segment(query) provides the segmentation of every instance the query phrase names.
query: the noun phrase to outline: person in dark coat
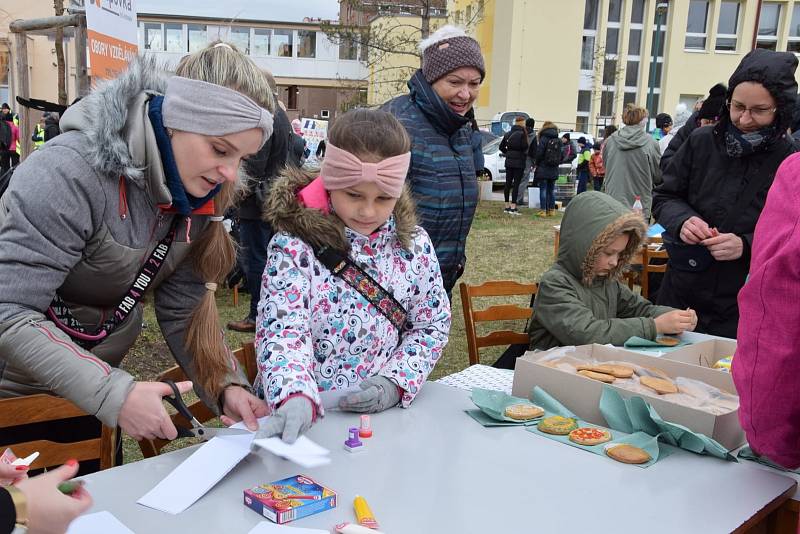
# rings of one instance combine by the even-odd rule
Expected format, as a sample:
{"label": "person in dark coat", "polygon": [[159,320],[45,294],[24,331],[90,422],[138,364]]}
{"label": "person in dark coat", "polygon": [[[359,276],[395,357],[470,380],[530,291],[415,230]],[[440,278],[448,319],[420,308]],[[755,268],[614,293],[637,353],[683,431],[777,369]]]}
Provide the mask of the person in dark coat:
{"label": "person in dark coat", "polygon": [[[537,148],[534,160],[535,169],[534,174],[534,181],[538,184],[540,191],[540,210],[538,215],[550,217],[555,209],[555,199],[554,195],[555,183],[558,178],[558,167],[560,162],[560,154],[556,155],[555,150],[561,151],[561,143],[556,125],[547,120],[537,134]],[[551,154],[547,159],[548,149]],[[559,159],[559,163],[555,162],[557,157]]]}
{"label": "person in dark coat", "polygon": [[383,105],[382,109],[391,113],[404,125],[411,139],[411,162],[407,181],[416,202],[421,225],[431,237],[442,272],[445,289],[449,295],[463,272],[466,261],[466,240],[471,226],[478,200],[478,187],[474,165],[470,120],[465,116],[477,98],[481,84],[485,76],[485,67],[478,42],[456,27],[445,25],[419,44],[423,51],[422,68],[415,73],[408,82],[409,94],[396,97]]}
{"label": "person in dark coat", "polygon": [[306,142],[302,136],[290,131],[287,135],[288,143],[288,154],[287,163],[288,163],[298,168],[302,167],[305,159],[305,152]]}
{"label": "person in dark coat", "polygon": [[530,182],[530,175],[533,171],[535,156],[536,156],[537,142],[537,138],[535,130],[535,118],[528,118],[525,122],[525,127],[529,143],[525,167],[519,192],[517,199],[517,205],[524,204],[524,193]]}
{"label": "person in dark coat", "polygon": [[717,83],[710,89],[708,98],[705,99],[699,109],[693,113],[682,127],[677,131],[667,147],[663,152],[660,161],[660,167],[663,173],[671,159],[681,146],[697,127],[716,124],[720,119],[721,114],[724,110],[728,88],[722,83]]}
{"label": "person in dark coat", "polygon": [[525,117],[519,116],[515,119],[515,123],[503,137],[499,146],[499,151],[505,155],[506,182],[504,187],[505,213],[513,215],[519,215],[516,202],[518,195],[518,190],[523,176],[527,158],[528,142],[527,132],[524,126]]}
{"label": "person in dark coat", "polygon": [[485,167],[485,160],[483,152],[483,137],[474,115],[474,108],[471,108],[465,116],[469,118],[472,131],[471,132],[471,142],[473,154],[473,159],[476,176],[480,176],[483,172]]}
{"label": "person in dark coat", "polygon": [[266,261],[267,247],[274,233],[272,226],[263,219],[263,207],[272,181],[279,175],[286,165],[289,149],[288,144],[291,127],[287,114],[277,105],[273,119],[273,133],[256,155],[248,159],[244,165],[248,188],[247,192],[238,204],[240,257],[247,285],[247,290],[251,297],[248,315],[243,320],[228,322],[227,327],[232,330],[240,332],[255,332],[258,302],[260,297],[262,278]]}
{"label": "person in dark coat", "polygon": [[696,129],[669,162],[663,175],[663,183],[656,189],[653,206],[656,219],[666,230],[664,237],[670,256],[668,268],[658,295],[658,303],[682,309],[690,307],[696,310],[699,318],[697,331],[732,338],[736,338],[738,318],[737,295],[748,275],[754,229],[780,162],[796,149],[786,132],[791,120],[798,87],[794,75],[799,61],[793,53],[756,49],[746,55],[729,80],[726,105],[717,124]]}
{"label": "person in dark coat", "polygon": [[59,121],[59,117],[57,113],[53,112],[48,112],[44,114],[45,121],[44,134],[44,141],[46,142],[60,134]]}

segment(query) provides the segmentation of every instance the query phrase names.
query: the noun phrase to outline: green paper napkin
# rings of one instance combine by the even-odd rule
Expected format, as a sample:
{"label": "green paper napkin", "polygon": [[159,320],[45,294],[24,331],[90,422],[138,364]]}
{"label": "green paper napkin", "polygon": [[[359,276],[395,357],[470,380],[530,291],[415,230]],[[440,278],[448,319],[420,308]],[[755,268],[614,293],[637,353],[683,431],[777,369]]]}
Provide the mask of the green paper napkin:
{"label": "green paper napkin", "polygon": [[800,474],[800,468],[793,470],[784,467],[771,461],[766,457],[757,455],[749,446],[744,446],[738,453],[738,458],[756,462],[784,472],[788,472]]}
{"label": "green paper napkin", "polygon": [[675,346],[667,346],[659,344],[655,341],[646,339],[637,336],[633,336],[624,342],[624,347],[639,350],[669,352],[691,344],[690,342],[682,340]]}
{"label": "green paper napkin", "polygon": [[[479,409],[471,409],[464,412],[485,427],[515,426],[518,426],[522,423],[518,421],[513,422],[509,421],[495,419]],[[534,424],[539,421],[537,420],[526,422],[528,424]]]}
{"label": "green paper napkin", "polygon": [[[534,405],[529,400],[512,396],[500,391],[477,388],[472,388],[471,399],[483,415],[487,416],[494,422],[491,424],[486,424],[487,418],[475,415],[473,410],[467,410],[468,415],[484,426],[528,425],[535,424],[539,418],[528,421],[519,421],[505,416],[504,411],[509,405],[518,404],[523,404]],[[503,425],[495,424],[502,421]]]}

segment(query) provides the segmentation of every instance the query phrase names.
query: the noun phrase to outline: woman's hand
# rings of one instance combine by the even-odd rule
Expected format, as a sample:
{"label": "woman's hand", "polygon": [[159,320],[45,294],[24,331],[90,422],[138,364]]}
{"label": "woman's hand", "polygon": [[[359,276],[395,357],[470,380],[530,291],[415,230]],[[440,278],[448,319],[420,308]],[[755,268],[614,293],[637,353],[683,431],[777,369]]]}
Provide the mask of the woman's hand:
{"label": "woman's hand", "polygon": [[744,247],[742,239],[735,234],[729,233],[724,233],[704,240],[700,243],[707,247],[712,256],[719,261],[730,261],[738,259],[742,256]]}
{"label": "woman's hand", "polygon": [[0,486],[14,484],[27,478],[28,466],[16,466],[4,463],[0,463]]}
{"label": "woman's hand", "polygon": [[265,402],[247,391],[243,387],[236,385],[231,385],[226,388],[223,393],[223,411],[225,415],[221,416],[221,421],[227,426],[243,420],[247,428],[252,431],[257,431],[259,427],[257,419],[268,415],[269,410]]}
{"label": "woman's hand", "polygon": [[655,318],[657,333],[662,334],[679,334],[685,331],[693,331],[697,323],[697,317],[694,310],[689,309],[685,310],[675,310],[661,315]]}
{"label": "woman's hand", "polygon": [[[177,431],[162,403],[162,398],[173,394],[172,388],[168,384],[161,382],[136,382],[126,399],[119,414],[118,423],[122,430],[137,440],[161,438],[171,440],[177,438]],[[192,389],[192,382],[185,381],[176,384],[181,395]]]}
{"label": "woman's hand", "polygon": [[680,232],[680,236],[681,240],[688,244],[698,244],[704,240],[714,237],[716,235],[715,231],[710,228],[706,222],[699,217],[696,216],[692,216],[683,223]]}
{"label": "woman's hand", "polygon": [[67,463],[58,468],[38,476],[20,481],[15,486],[27,497],[29,522],[28,529],[28,534],[63,534],[73,520],[91,507],[92,499],[86,490],[81,486],[68,496],[58,491],[58,484],[72,478],[78,472],[78,462],[70,459]]}

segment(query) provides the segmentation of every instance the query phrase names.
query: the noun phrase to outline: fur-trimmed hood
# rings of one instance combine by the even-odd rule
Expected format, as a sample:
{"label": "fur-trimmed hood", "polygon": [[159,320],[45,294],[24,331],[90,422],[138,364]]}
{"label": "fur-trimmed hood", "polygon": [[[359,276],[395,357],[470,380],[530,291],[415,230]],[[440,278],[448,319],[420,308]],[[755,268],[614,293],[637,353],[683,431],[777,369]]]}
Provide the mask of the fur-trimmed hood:
{"label": "fur-trimmed hood", "polygon": [[[333,213],[326,215],[319,210],[302,206],[297,199],[297,192],[310,183],[316,177],[288,167],[284,174],[274,182],[270,189],[270,193],[265,204],[264,217],[276,231],[282,231],[298,237],[313,247],[318,248],[326,246],[349,253],[350,245],[346,236],[344,223]],[[414,203],[407,186],[398,201],[393,212],[398,240],[406,250],[410,251],[417,225]]]}
{"label": "fur-trimmed hood", "polygon": [[60,121],[61,132],[79,131],[87,137],[85,154],[90,165],[101,174],[116,178],[124,176],[140,187],[149,189],[159,204],[172,202],[166,186],[160,156],[148,115],[148,99],[155,94],[161,94],[165,91],[169,74],[158,66],[154,58],[138,55],[119,77],[101,84],[78,103],[67,109]]}
{"label": "fur-trimmed hood", "polygon": [[619,276],[639,246],[646,233],[647,227],[641,215],[635,214],[609,195],[598,192],[584,192],[574,198],[568,205],[560,228],[560,239],[557,264],[566,270],[585,286],[591,286],[595,281],[593,266],[600,252],[622,233],[629,232],[633,236],[619,258],[617,266],[610,274],[609,278],[615,278]]}

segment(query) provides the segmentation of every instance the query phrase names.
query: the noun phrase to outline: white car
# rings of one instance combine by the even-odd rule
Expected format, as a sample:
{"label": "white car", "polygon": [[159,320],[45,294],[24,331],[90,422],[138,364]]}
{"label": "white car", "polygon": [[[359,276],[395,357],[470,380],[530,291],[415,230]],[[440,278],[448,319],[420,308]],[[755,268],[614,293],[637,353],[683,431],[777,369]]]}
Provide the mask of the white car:
{"label": "white car", "polygon": [[484,155],[484,174],[488,174],[492,182],[505,183],[506,179],[505,161],[505,157],[499,150],[499,144],[503,138],[497,138],[484,145],[482,150]]}

